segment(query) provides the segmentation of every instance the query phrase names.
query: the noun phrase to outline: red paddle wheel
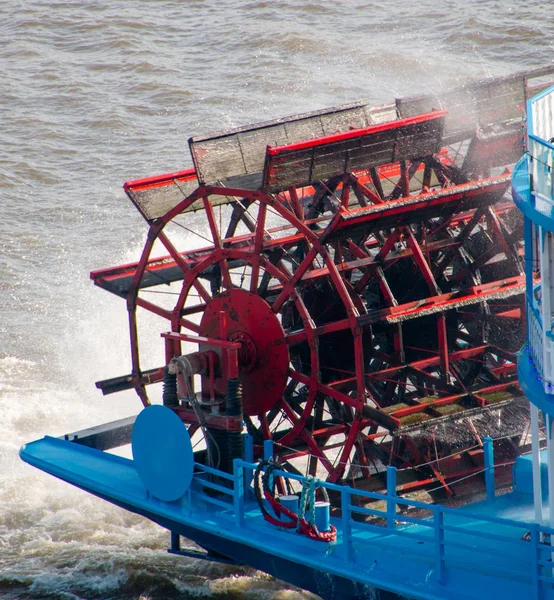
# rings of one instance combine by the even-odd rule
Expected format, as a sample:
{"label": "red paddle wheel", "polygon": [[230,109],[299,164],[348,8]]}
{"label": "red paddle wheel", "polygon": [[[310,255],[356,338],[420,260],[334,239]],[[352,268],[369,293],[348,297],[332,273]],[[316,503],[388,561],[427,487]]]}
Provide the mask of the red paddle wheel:
{"label": "red paddle wheel", "polygon": [[[149,404],[147,385],[165,380],[163,402],[173,408],[198,438],[203,432],[209,459],[229,468],[232,457],[240,452],[240,431],[247,431],[253,437],[255,455],[261,455],[263,440],[272,439],[278,460],[288,469],[333,480],[368,478],[384,465],[417,466],[480,442],[479,421],[492,419],[509,439],[518,439],[526,426],[517,408],[519,397],[514,354],[524,338],[522,227],[509,195],[510,175],[506,169],[521,153],[523,103],[532,74],[475,83],[443,95],[414,98],[375,108],[360,103],[189,140],[195,169],[127,183],[124,188],[151,228],[139,263],[93,272],[93,282],[126,299],[130,324],[132,375],[97,383],[105,394],[134,386],[144,405]],[[136,316],[140,307],[164,319],[165,355],[155,369],[145,370],[140,360],[141,338]],[[199,249],[182,250],[183,239],[204,238]],[[431,471],[419,470],[420,477],[442,477],[434,466]],[[161,258],[150,257],[156,241],[164,248]],[[450,427],[457,427],[456,441],[443,434]],[[505,412],[517,416],[515,424],[503,418]]]}

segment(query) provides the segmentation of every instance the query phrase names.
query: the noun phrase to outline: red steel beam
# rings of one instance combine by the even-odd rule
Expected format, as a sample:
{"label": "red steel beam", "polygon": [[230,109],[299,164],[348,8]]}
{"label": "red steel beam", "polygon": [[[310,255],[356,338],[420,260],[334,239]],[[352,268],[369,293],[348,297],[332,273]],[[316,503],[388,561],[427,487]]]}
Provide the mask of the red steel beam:
{"label": "red steel beam", "polygon": [[196,172],[194,168],[176,172],[168,173],[140,179],[125,182],[123,187],[125,192],[132,191],[141,191],[145,189],[159,187],[169,184],[173,184],[177,180],[188,180],[196,178]]}
{"label": "red steel beam", "polygon": [[[428,403],[424,403],[399,409],[391,413],[394,418],[399,419],[414,414],[424,412],[429,408],[439,407],[445,405],[451,404],[473,394],[470,392],[465,392],[459,394],[443,397]],[[516,385],[516,381],[513,381],[486,387],[476,390],[475,393],[481,395],[487,393],[491,393],[505,390]]]}
{"label": "red steel beam", "polygon": [[343,229],[365,224],[386,218],[396,222],[401,222],[407,219],[413,220],[422,219],[416,213],[434,209],[435,214],[440,214],[441,209],[451,203],[455,205],[461,202],[481,203],[485,202],[491,204],[498,200],[508,188],[511,180],[511,175],[503,175],[478,181],[420,194],[387,202],[383,204],[353,209],[344,213],[341,222],[337,224],[337,233]]}
{"label": "red steel beam", "polygon": [[[397,212],[404,213],[407,205],[413,217],[418,208],[425,209],[436,202],[442,206],[446,203],[456,203],[468,195],[474,197],[490,192],[497,192],[507,186],[510,178],[502,177],[486,180],[470,185],[455,186],[449,189],[388,202],[378,206],[348,210],[344,209],[340,222],[335,225],[338,229],[368,221],[379,219]],[[138,263],[130,263],[114,267],[92,271],[90,277],[97,286],[108,288],[111,282],[127,279],[131,280],[136,271]],[[268,251],[274,248],[282,247],[286,248],[297,244],[304,240],[305,236],[301,233],[283,237],[275,237],[276,233],[295,230],[293,226],[282,226],[275,228],[269,229],[270,239],[264,240],[261,250]],[[163,279],[163,271],[176,267],[175,261],[170,255],[157,258],[149,259],[146,266],[147,271],[159,274]],[[256,233],[249,233],[223,241],[227,248],[231,240],[233,245],[246,243],[247,250],[254,250]],[[191,266],[204,254],[208,254],[214,250],[214,245],[189,252],[180,253],[184,261]],[[326,217],[304,222],[308,225],[330,220]],[[381,207],[385,208],[376,213],[370,211]],[[471,216],[474,211],[470,210],[466,213]],[[464,214],[458,218],[465,219]],[[327,231],[323,229],[318,235]],[[248,192],[243,190],[243,195]]]}
{"label": "red steel beam", "polygon": [[242,418],[230,417],[218,415],[213,415],[206,412],[202,412],[202,422],[199,421],[198,416],[194,410],[183,407],[173,407],[172,410],[180,417],[183,422],[197,424],[205,424],[209,427],[219,429],[231,431],[242,431]]}
{"label": "red steel beam", "polygon": [[280,146],[268,146],[266,152],[270,156],[276,156],[285,152],[302,150],[335,143],[347,140],[387,131],[443,118],[449,113],[445,110],[438,110],[433,112],[418,115],[367,127],[368,128],[355,129],[345,132],[324,136],[310,140],[303,141]]}
{"label": "red steel beam", "polygon": [[[372,373],[366,373],[366,376],[372,379],[385,379],[396,374],[405,369],[411,367],[418,369],[423,369],[440,366],[440,356],[434,356],[405,364],[396,366]],[[482,345],[476,347],[455,351],[450,354],[450,360],[452,363],[464,359],[470,359],[490,351],[495,347],[487,345]]]}
{"label": "red steel beam", "polygon": [[[439,295],[386,308],[356,317],[357,326],[362,327],[381,321],[395,323],[429,314],[435,314],[443,312],[459,307],[479,303],[483,301],[507,297],[523,293],[525,289],[525,277],[522,275],[477,286],[472,286],[459,291]],[[314,328],[313,332],[316,336],[320,336],[348,329],[351,325],[349,319],[343,319]],[[304,341],[307,335],[305,330],[289,333],[286,338],[288,344],[293,345]]]}

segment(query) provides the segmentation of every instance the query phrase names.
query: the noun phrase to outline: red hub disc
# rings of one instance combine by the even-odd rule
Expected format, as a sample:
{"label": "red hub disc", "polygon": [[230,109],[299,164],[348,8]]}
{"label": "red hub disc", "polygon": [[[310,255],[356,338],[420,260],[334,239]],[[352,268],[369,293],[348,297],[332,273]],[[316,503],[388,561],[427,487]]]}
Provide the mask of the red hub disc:
{"label": "red hub disc", "polygon": [[244,414],[252,416],[267,412],[273,408],[280,399],[286,387],[289,365],[289,354],[284,332],[280,322],[267,303],[256,294],[240,289],[231,289],[215,297],[207,304],[200,324],[201,330],[200,335],[215,338],[220,338],[220,312],[226,314],[226,338],[231,341],[237,341],[243,345],[239,353],[239,377],[242,384]]}

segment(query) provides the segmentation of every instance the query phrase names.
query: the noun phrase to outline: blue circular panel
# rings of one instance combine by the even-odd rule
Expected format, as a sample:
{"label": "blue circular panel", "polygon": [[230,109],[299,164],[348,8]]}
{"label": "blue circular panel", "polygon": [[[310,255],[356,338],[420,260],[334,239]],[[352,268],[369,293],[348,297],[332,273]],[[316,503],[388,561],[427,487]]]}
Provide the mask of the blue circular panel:
{"label": "blue circular panel", "polygon": [[188,431],[177,415],[168,408],[160,405],[153,405],[144,409],[138,416],[135,422],[132,433],[132,449],[135,467],[141,480],[149,492],[155,497],[165,501],[173,501],[182,497],[189,488],[192,478],[194,466],[193,452]]}

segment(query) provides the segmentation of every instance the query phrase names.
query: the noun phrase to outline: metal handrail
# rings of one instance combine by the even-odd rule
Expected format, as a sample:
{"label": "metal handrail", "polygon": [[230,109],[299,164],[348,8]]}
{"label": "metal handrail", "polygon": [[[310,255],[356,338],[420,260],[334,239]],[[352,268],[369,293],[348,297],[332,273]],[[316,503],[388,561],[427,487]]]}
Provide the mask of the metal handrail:
{"label": "metal handrail", "polygon": [[[482,572],[483,557],[491,553],[491,544],[474,544],[467,540],[487,540],[495,542],[495,552],[500,557],[510,556],[509,552],[498,552],[498,542],[508,545],[527,557],[508,571],[502,564],[487,567],[489,573],[494,572],[500,577],[510,576],[531,581],[534,597],[538,599],[543,586],[554,584],[554,574],[549,560],[553,552],[552,548],[540,540],[546,535],[554,536],[554,528],[437,505],[433,505],[396,496],[396,468],[387,467],[388,493],[371,492],[323,481],[317,482],[319,486],[340,495],[341,518],[336,523],[343,533],[339,538],[342,551],[332,555],[349,564],[354,561],[360,533],[370,530],[385,536],[395,535],[432,544],[432,553],[414,552],[411,559],[432,564],[437,582],[445,583],[447,568],[456,567]],[[219,505],[202,492],[203,487],[219,490],[232,497],[229,503],[219,501],[228,518],[233,519],[238,527],[244,527],[247,493],[258,463],[235,458],[233,474],[225,473],[203,465],[197,465],[195,480],[200,488],[197,498]],[[512,531],[511,535],[496,532],[491,534],[478,530],[468,530],[458,524],[445,523],[446,518],[455,515],[457,520],[464,519],[497,525]],[[487,487],[487,497],[490,501],[494,496],[494,467],[492,452],[492,440],[484,439],[487,464],[484,470]],[[382,510],[357,506],[353,499],[377,500],[383,502],[386,508]],[[304,476],[276,469],[272,475],[291,481],[304,482]],[[217,485],[202,478],[205,472],[233,482],[230,488]],[[355,513],[379,517],[385,522],[381,524],[356,521],[353,517]],[[475,560],[445,555],[448,549],[466,550],[475,556]],[[426,516],[419,517],[397,513],[400,506],[425,511]],[[272,457],[272,442],[266,442],[265,457]],[[530,532],[530,542],[523,541],[521,537],[524,532]],[[378,538],[371,541],[373,545],[379,544]]]}
{"label": "metal handrail", "polygon": [[[551,547],[540,541],[543,534],[554,535],[554,529],[545,526],[444,507],[398,497],[395,493],[380,494],[322,481],[317,484],[331,491],[340,493],[341,500],[340,505],[342,516],[340,520],[342,552],[333,555],[348,563],[353,562],[355,555],[355,544],[359,543],[358,533],[368,529],[388,535],[396,535],[432,544],[432,553],[413,552],[413,559],[433,564],[438,583],[444,583],[447,569],[454,566],[481,571],[482,557],[490,553],[490,546],[474,545],[466,539],[490,540],[519,548],[524,555],[528,549],[528,559],[519,562],[519,566],[508,570],[511,576],[530,580],[537,595],[544,585],[554,584],[554,577],[547,561],[552,552]],[[227,512],[239,527],[244,526],[246,493],[245,481],[250,481],[258,464],[235,458],[233,475],[199,465],[198,469],[233,481],[233,487],[223,489],[232,496],[232,503],[224,503]],[[454,514],[459,518],[499,525],[514,530],[517,535],[488,534],[482,531],[468,530],[462,527],[445,523],[447,517]],[[353,504],[354,498],[383,501],[387,510],[367,509]],[[355,513],[372,514],[386,520],[386,526],[360,522],[353,519]],[[446,551],[450,549],[469,550],[476,560],[466,560],[450,555],[446,559]],[[420,517],[397,514],[399,506],[425,510],[428,516]],[[275,469],[274,476],[294,481],[304,481],[303,476]],[[501,577],[509,575],[506,567],[499,565],[493,566],[489,564],[487,569]],[[521,532],[531,532],[531,542],[521,540]],[[198,484],[213,488],[209,483],[198,476]],[[388,475],[395,477],[396,468],[389,466]],[[423,528],[430,533],[415,530],[413,526]],[[380,540],[374,539],[371,544],[378,544]],[[502,552],[502,557],[510,554]]]}

